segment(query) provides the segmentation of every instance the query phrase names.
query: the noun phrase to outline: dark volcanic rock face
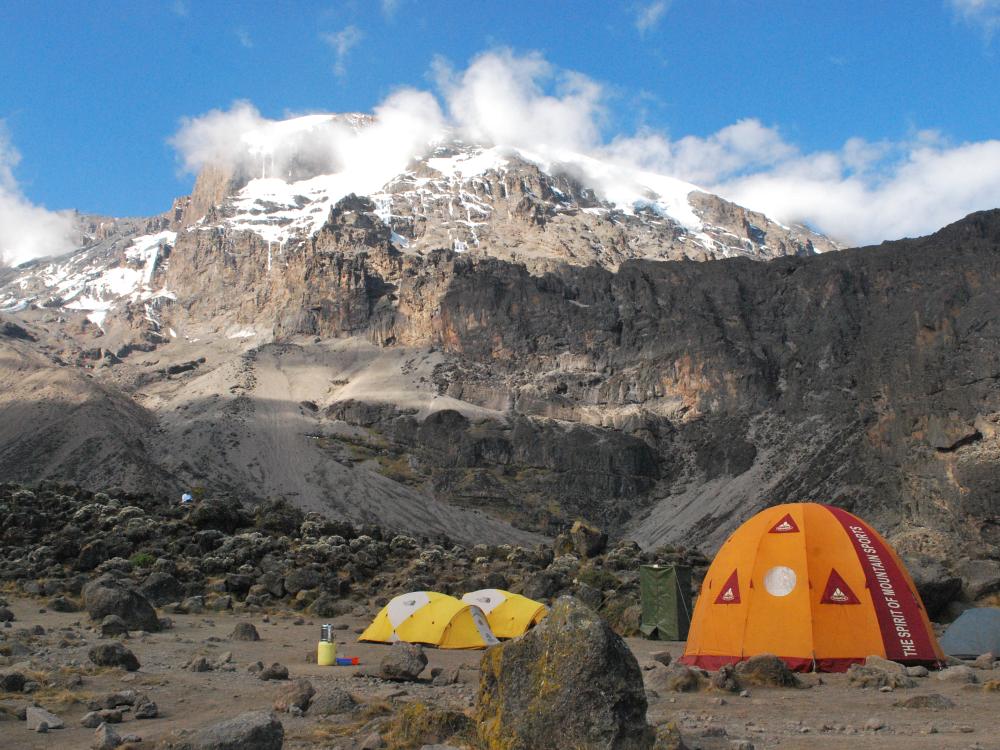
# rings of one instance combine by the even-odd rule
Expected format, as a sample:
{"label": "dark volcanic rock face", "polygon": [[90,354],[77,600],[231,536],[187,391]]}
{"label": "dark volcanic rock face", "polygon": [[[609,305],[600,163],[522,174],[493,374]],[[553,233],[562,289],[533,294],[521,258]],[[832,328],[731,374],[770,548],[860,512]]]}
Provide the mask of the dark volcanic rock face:
{"label": "dark volcanic rock face", "polygon": [[[594,269],[570,269],[538,278],[502,262],[457,263],[433,333],[443,347],[460,354],[466,370],[452,372],[448,390],[474,400],[476,392],[505,386],[517,413],[586,423],[597,415],[606,433],[635,436],[650,446],[664,481],[653,494],[673,493],[679,500],[664,499],[638,533],[648,541],[688,520],[704,532],[750,510],[748,505],[807,499],[836,502],[905,535],[908,526],[975,534],[992,545],[997,511],[997,423],[1000,358],[997,294],[1000,290],[1000,211],[976,215],[931,237],[805,259],[786,258],[764,264],[735,260],[706,264],[628,262],[616,274]],[[688,509],[697,498],[679,482],[714,483],[717,491],[745,502]],[[934,539],[916,532],[903,540],[917,548],[934,545]],[[739,487],[738,478],[760,468],[758,487]],[[682,462],[674,483],[666,470]]]}
{"label": "dark volcanic rock face", "polygon": [[[997,558],[1000,437],[1000,321],[1000,211],[978,213],[929,237],[816,256],[779,258],[765,263],[739,258],[704,263],[625,260],[613,271],[594,265],[533,267],[444,249],[402,253],[370,199],[348,196],[333,207],[324,228],[307,240],[272,245],[249,232],[208,229],[179,233],[163,278],[178,299],[159,310],[161,330],[193,332],[154,353],[188,363],[209,352],[197,369],[164,376],[170,366],[137,352],[97,373],[110,398],[126,393],[147,408],[124,422],[151,468],[165,466],[173,487],[201,485],[259,499],[270,494],[291,496],[304,507],[402,528],[456,530],[479,518],[498,516],[524,529],[553,533],[579,516],[653,547],[671,541],[715,547],[737,523],[768,503],[807,500],[837,503],[869,519],[908,556]],[[0,344],[26,359],[47,343],[42,327],[24,328],[41,340],[0,339]],[[220,332],[247,328],[257,344],[220,346]],[[468,514],[442,527],[449,506],[464,506]],[[20,427],[16,445],[34,444]]]}

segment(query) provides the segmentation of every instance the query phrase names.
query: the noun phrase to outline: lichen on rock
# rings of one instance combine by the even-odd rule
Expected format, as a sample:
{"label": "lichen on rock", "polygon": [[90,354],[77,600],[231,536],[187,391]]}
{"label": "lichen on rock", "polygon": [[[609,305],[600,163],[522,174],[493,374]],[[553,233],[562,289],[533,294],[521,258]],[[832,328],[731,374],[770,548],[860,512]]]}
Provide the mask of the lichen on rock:
{"label": "lichen on rock", "polygon": [[654,746],[655,732],[646,722],[647,703],[638,662],[623,640],[594,612],[572,597],[560,597],[546,618],[527,635],[490,649],[483,655],[476,717],[480,742],[485,750],[530,750],[538,748],[585,750],[648,750]]}

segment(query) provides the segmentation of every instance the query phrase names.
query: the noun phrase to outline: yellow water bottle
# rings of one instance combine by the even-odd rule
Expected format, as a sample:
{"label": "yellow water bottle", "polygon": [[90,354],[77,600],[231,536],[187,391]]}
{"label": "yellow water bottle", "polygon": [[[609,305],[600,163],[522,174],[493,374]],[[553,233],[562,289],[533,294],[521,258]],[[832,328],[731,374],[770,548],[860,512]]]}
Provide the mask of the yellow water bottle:
{"label": "yellow water bottle", "polygon": [[336,662],[336,644],[333,639],[332,626],[328,624],[321,625],[321,638],[318,644],[317,655],[317,664],[320,666],[333,666]]}

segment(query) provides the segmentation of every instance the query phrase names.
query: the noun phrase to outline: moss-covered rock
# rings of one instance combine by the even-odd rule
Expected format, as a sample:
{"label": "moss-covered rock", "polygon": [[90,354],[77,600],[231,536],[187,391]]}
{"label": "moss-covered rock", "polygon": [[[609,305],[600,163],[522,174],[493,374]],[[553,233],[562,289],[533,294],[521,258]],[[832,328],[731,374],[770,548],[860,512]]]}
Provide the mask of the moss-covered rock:
{"label": "moss-covered rock", "polygon": [[531,750],[535,748],[586,750],[651,750],[655,741],[655,731],[646,723],[646,698],[639,665],[628,647],[597,614],[572,597],[559,598],[546,618],[525,636],[490,649],[483,657],[476,717],[480,742],[486,750]]}

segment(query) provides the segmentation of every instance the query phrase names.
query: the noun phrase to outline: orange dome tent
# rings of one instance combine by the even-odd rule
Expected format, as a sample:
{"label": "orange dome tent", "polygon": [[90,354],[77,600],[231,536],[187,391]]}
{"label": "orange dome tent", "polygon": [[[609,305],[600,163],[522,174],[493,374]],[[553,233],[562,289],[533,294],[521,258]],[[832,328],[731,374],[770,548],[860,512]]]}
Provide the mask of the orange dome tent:
{"label": "orange dome tent", "polygon": [[917,591],[899,558],[881,536],[859,518],[839,508],[815,503],[779,505],[762,511],[741,525],[723,544],[706,574],[696,606],[682,663],[713,669],[763,653],[776,654],[795,670],[841,671],[873,654],[907,664],[933,664],[944,659]]}

